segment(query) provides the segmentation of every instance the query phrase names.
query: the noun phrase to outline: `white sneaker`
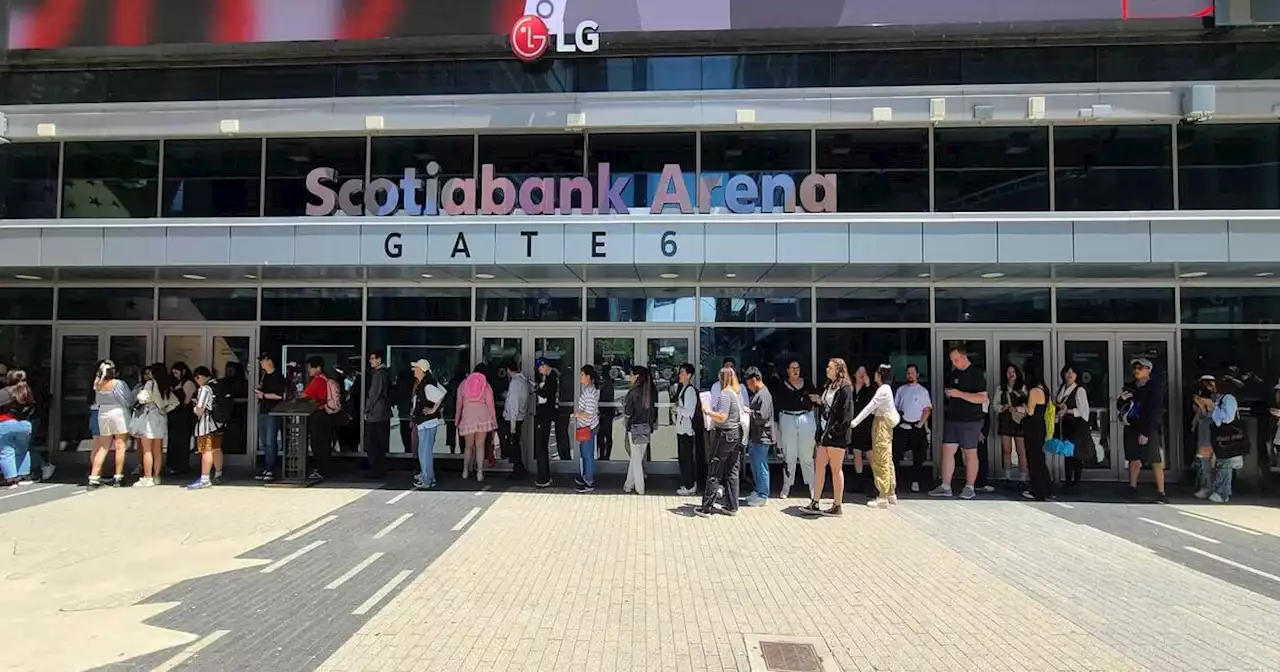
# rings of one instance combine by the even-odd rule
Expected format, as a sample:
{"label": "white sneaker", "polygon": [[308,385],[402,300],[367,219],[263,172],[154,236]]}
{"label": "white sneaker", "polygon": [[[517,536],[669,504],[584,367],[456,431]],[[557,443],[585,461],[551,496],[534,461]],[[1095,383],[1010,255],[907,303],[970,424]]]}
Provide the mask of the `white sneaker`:
{"label": "white sneaker", "polygon": [[462,473],[462,479],[466,481],[469,477],[469,471],[465,469],[464,469]]}
{"label": "white sneaker", "polygon": [[870,508],[879,509],[883,509],[887,508],[889,504],[888,500],[877,498],[870,500],[865,504]]}
{"label": "white sneaker", "polygon": [[679,496],[690,496],[695,494],[695,490],[682,486],[677,489],[676,494]]}
{"label": "white sneaker", "polygon": [[50,464],[42,465],[42,480],[46,481],[52,478],[56,468],[55,465]]}
{"label": "white sneaker", "polygon": [[134,483],[133,487],[139,487],[144,488],[149,487],[153,487],[154,485],[153,479],[148,477],[144,477],[139,479]]}
{"label": "white sneaker", "polygon": [[898,503],[898,497],[895,495],[891,495],[888,499],[888,504],[893,505],[897,505]]}
{"label": "white sneaker", "polygon": [[482,470],[478,470],[476,476],[477,481],[479,482],[483,482],[484,480],[484,473]]}
{"label": "white sneaker", "polygon": [[785,499],[789,498],[789,492],[790,492],[788,487],[783,487],[780,492],[780,498]]}
{"label": "white sneaker", "polygon": [[920,486],[918,482],[913,482],[911,485],[911,492],[916,493],[920,492]]}
{"label": "white sneaker", "polygon": [[1208,501],[1219,504],[1223,504],[1227,501],[1218,494],[1219,493],[1214,492],[1208,496]]}
{"label": "white sneaker", "polygon": [[1207,499],[1210,495],[1212,491],[1207,488],[1203,488],[1198,490],[1194,493],[1194,497],[1198,499]]}

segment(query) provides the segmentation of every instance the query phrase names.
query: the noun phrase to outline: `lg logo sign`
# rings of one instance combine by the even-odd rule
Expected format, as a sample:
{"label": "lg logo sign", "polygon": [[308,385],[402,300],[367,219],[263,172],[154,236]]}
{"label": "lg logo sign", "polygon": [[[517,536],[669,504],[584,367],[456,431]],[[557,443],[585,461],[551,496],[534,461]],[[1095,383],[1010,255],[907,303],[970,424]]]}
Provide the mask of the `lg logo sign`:
{"label": "lg logo sign", "polygon": [[598,23],[591,21],[584,21],[578,24],[570,42],[563,33],[553,34],[544,18],[536,14],[528,14],[519,18],[513,26],[509,36],[513,53],[520,61],[533,62],[542,58],[554,40],[556,53],[593,53],[599,50],[600,43]]}

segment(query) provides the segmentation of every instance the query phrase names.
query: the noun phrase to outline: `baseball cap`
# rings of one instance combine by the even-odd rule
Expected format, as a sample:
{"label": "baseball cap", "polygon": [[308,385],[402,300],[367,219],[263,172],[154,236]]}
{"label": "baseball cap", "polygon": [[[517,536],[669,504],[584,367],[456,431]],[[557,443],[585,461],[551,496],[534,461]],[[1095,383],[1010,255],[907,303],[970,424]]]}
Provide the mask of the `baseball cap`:
{"label": "baseball cap", "polygon": [[550,365],[549,361],[544,358],[538,358],[535,363],[535,368],[539,368],[545,365]]}
{"label": "baseball cap", "polygon": [[1140,367],[1152,370],[1153,366],[1150,360],[1145,358],[1135,358],[1130,360],[1131,367]]}
{"label": "baseball cap", "polygon": [[1210,374],[1206,374],[1199,377],[1199,381],[1216,381],[1216,377]]}
{"label": "baseball cap", "polygon": [[431,366],[428,360],[423,359],[419,359],[411,363],[411,368],[420,370],[428,374],[431,370]]}

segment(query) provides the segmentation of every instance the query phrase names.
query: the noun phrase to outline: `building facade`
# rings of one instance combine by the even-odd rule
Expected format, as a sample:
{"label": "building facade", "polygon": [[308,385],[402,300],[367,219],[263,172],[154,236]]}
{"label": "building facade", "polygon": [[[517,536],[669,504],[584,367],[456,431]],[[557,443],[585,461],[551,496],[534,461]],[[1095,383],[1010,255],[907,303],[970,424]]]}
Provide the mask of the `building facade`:
{"label": "building facade", "polygon": [[[1280,463],[1270,446],[1280,353],[1271,341],[1280,312],[1280,47],[1265,27],[1223,28],[1205,0],[1091,1],[1045,10],[1010,2],[889,3],[880,11],[832,0],[797,18],[785,3],[752,0],[691,16],[665,0],[475,3],[464,12],[437,2],[295,2],[294,13],[272,14],[282,2],[211,2],[176,10],[153,6],[154,19],[129,26],[110,2],[83,16],[52,15],[43,1],[8,2],[8,47],[0,78],[8,143],[0,148],[0,356],[36,372],[48,399],[38,436],[66,460],[84,451],[92,366],[102,357],[134,370],[154,361],[202,364],[246,382],[228,452],[246,464],[254,454],[256,354],[266,352],[292,367],[318,355],[348,381],[352,407],[358,409],[366,353],[382,352],[401,391],[413,360],[427,358],[441,377],[455,381],[477,365],[549,358],[561,368],[566,409],[576,394],[577,367],[594,363],[623,396],[625,365],[648,363],[663,382],[688,360],[708,385],[725,356],[779,374],[793,358],[814,378],[831,356],[866,366],[916,364],[938,400],[949,346],[962,341],[995,386],[1006,364],[1035,369],[1054,383],[1064,364],[1081,371],[1105,457],[1089,477],[1122,481],[1125,471],[1112,405],[1134,357],[1150,358],[1169,389],[1168,463],[1190,464],[1187,404],[1194,381],[1204,372],[1233,379],[1257,447],[1244,478],[1268,482]],[[654,469],[674,469],[675,432],[659,430],[650,456]],[[398,407],[392,429],[392,452],[408,454],[407,430]],[[522,14],[544,15],[532,33],[507,32]],[[362,433],[356,425],[338,440],[344,452],[359,453]],[[455,439],[444,431],[435,452],[447,456]],[[999,442],[991,436],[987,459],[998,469]]]}

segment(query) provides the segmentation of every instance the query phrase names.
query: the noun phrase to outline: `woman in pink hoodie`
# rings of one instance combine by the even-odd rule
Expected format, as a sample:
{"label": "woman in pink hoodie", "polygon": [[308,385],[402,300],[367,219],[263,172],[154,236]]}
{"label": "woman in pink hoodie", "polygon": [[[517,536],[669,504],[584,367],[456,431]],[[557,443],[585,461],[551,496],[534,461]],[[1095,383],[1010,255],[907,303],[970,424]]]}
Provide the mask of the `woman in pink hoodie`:
{"label": "woman in pink hoodie", "polygon": [[493,391],[482,371],[481,367],[477,366],[476,370],[465,379],[459,388],[456,411],[457,432],[464,440],[464,458],[462,473],[464,480],[468,477],[470,467],[474,459],[477,481],[483,481],[483,462],[485,454],[484,446],[486,438],[497,429],[496,417]]}

